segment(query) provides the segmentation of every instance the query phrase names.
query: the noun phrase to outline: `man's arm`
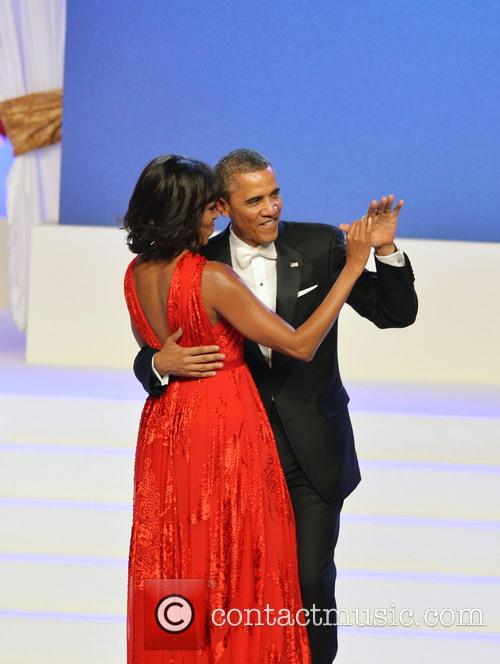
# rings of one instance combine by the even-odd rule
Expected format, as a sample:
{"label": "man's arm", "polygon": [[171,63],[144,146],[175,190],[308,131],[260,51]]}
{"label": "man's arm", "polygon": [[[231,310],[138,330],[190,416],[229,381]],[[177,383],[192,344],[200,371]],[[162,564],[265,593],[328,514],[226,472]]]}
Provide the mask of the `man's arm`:
{"label": "man's arm", "polygon": [[157,350],[148,346],[143,346],[138,353],[134,361],[133,369],[136,377],[142,385],[146,392],[151,396],[157,397],[162,395],[167,386],[162,384],[154,373],[152,367],[152,360]]}
{"label": "man's arm", "polygon": [[404,265],[400,267],[388,265],[376,259],[376,272],[365,271],[358,280],[351,292],[348,302],[360,315],[371,320],[378,328],[400,328],[409,326],[415,322],[418,308],[418,301],[414,286],[414,277],[412,267],[408,256],[404,253]]}
{"label": "man's arm", "polygon": [[158,376],[162,377],[174,375],[186,378],[202,378],[215,375],[216,370],[223,367],[224,354],[219,353],[219,345],[207,346],[183,347],[177,344],[182,334],[182,329],[180,328],[168,337],[160,352],[148,346],[143,346],[137,355],[134,362],[134,374],[149,395],[157,397],[162,395],[167,386],[162,384]]}

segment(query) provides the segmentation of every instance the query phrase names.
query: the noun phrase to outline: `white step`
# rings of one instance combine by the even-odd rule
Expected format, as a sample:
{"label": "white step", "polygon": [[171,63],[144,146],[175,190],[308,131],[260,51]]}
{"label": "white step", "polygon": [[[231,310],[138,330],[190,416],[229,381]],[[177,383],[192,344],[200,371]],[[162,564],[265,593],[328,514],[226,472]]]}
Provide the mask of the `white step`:
{"label": "white step", "polygon": [[[108,385],[105,377],[94,397],[73,383],[74,395],[44,394],[0,394],[0,621],[0,639],[7,664],[95,662],[114,664],[125,661],[125,628],[127,565],[130,533],[134,451],[144,395],[126,376],[115,375]],[[339,604],[348,609],[385,607],[412,608],[416,613],[432,607],[458,609],[478,605],[484,612],[487,624],[484,628],[390,628],[340,627],[340,653],[336,663],[363,662],[390,664],[449,661],[489,664],[500,644],[500,513],[500,420],[488,405],[488,415],[471,416],[382,411],[351,410],[363,478],[361,486],[345,501],[337,555]]]}

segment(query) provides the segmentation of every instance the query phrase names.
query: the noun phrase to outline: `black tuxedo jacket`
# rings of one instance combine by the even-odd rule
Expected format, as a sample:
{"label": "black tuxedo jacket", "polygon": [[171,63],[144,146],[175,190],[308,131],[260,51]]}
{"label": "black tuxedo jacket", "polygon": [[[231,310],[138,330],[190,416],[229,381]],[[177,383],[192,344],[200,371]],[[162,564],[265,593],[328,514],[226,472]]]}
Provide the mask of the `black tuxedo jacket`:
{"label": "black tuxedo jacket", "polygon": [[[268,413],[274,403],[290,443],[303,470],[320,495],[329,502],[341,501],[356,487],[360,478],[352,431],[346,409],[349,398],[340,378],[337,353],[337,322],[317,350],[314,360],[307,363],[273,352],[271,369],[267,364],[257,344],[245,339],[245,357]],[[345,264],[345,246],[343,233],[339,229],[325,224],[290,222],[280,222],[278,237],[275,243],[277,254],[277,313],[295,328],[301,325],[321,303]],[[353,288],[348,303],[362,316],[369,319],[379,328],[404,327],[414,323],[417,311],[417,297],[413,286],[414,278],[409,258],[405,255],[405,267],[394,267],[376,261],[376,272],[364,271]],[[145,346],[137,356],[134,365],[135,374],[150,395],[159,396],[164,390],[152,372],[151,361],[154,350]],[[201,252],[209,259],[230,264],[229,227],[209,241]],[[317,284],[316,288],[299,297],[298,292]]]}

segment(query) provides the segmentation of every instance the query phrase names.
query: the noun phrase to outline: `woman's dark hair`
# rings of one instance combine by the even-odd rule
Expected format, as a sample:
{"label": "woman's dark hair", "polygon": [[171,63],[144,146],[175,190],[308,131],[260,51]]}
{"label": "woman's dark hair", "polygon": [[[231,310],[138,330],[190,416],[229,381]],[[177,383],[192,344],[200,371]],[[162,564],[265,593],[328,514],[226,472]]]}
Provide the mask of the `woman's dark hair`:
{"label": "woman's dark hair", "polygon": [[151,161],[143,170],[134,189],[124,220],[123,227],[127,232],[127,245],[133,253],[143,254],[144,260],[168,260],[178,255],[186,248],[196,253],[201,247],[200,228],[204,209],[209,202],[215,200],[214,176],[211,168],[203,162],[177,155],[162,155]]}

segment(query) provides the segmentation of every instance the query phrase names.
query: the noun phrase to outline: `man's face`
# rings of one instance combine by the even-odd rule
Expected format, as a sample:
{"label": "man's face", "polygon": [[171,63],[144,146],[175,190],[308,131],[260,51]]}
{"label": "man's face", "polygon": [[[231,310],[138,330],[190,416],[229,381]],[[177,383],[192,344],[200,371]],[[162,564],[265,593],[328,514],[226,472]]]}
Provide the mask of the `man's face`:
{"label": "man's face", "polygon": [[273,169],[269,167],[265,169],[249,173],[240,173],[233,176],[230,193],[228,201],[220,199],[218,203],[219,211],[224,215],[230,217],[233,230],[237,236],[251,246],[273,242],[277,238],[278,230],[278,224],[282,206],[280,191]]}

